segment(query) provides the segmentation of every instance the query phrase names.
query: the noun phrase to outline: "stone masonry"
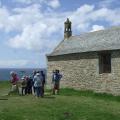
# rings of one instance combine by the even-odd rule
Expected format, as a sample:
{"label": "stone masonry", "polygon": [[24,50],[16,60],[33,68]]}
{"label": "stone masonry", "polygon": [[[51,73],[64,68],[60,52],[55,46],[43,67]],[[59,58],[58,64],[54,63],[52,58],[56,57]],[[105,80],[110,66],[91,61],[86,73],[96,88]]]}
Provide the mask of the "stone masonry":
{"label": "stone masonry", "polygon": [[83,90],[92,90],[95,92],[110,93],[114,95],[120,95],[120,50],[115,50],[117,51],[110,51],[111,53],[111,73],[105,73],[99,74],[99,57],[98,52],[94,52],[78,53],[65,55],[51,56],[47,56],[48,62],[47,75],[47,79],[49,85],[51,82],[52,71],[58,68],[63,75],[63,77],[61,81],[61,87],[68,87]]}

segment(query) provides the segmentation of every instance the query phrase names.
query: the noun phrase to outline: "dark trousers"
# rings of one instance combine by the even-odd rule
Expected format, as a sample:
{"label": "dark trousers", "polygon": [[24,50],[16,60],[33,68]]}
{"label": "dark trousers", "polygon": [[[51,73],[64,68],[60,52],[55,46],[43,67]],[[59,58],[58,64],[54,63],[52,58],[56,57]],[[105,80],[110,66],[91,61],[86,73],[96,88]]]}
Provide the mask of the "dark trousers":
{"label": "dark trousers", "polygon": [[42,97],[42,87],[35,87],[35,92],[37,97],[41,97],[40,96]]}
{"label": "dark trousers", "polygon": [[32,86],[27,86],[27,88],[26,89],[28,90],[26,90],[27,94],[31,94],[32,92]]}
{"label": "dark trousers", "polygon": [[44,96],[44,85],[42,85],[42,96]]}

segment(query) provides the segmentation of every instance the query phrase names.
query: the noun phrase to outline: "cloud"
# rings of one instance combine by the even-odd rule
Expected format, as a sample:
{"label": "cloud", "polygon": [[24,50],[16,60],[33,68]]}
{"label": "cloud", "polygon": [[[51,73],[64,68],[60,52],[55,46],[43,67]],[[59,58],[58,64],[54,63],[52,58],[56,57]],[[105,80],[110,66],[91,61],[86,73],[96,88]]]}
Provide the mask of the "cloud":
{"label": "cloud", "polygon": [[119,25],[120,23],[120,11],[119,13],[120,9],[120,8],[117,8],[113,10],[111,9],[106,8],[103,8],[96,10],[90,13],[89,16],[92,21],[101,21],[109,23],[108,24],[113,26],[114,25]]}
{"label": "cloud", "polygon": [[1,68],[5,67],[3,68],[8,67],[23,67],[27,65],[28,63],[29,65],[29,61],[27,60],[0,60],[0,66]]}
{"label": "cloud", "polygon": [[117,4],[119,6],[120,5],[120,1],[118,0],[101,0],[99,3],[99,7],[105,7],[109,8],[113,6],[114,3],[115,7]]}
{"label": "cloud", "polygon": [[91,17],[88,16],[92,16],[89,14],[93,13],[95,6],[93,5],[88,5],[86,4],[82,6],[78,8],[76,8],[78,9],[68,14],[70,15],[68,15],[71,19],[72,22],[73,20],[73,31],[77,31],[82,32],[87,30],[88,29]]}
{"label": "cloud", "polygon": [[3,29],[8,28],[6,24],[8,23],[8,19],[6,19],[10,16],[8,11],[5,7],[1,7],[0,10],[0,29]]}
{"label": "cloud", "polygon": [[0,8],[2,6],[2,2],[0,0]]}
{"label": "cloud", "polygon": [[73,29],[73,33],[77,33],[89,31],[91,30],[91,26],[93,25],[92,31],[93,30],[98,30],[104,27],[101,25],[94,25],[94,21],[95,23],[99,21],[103,22],[107,22],[110,25],[119,25],[120,23],[120,17],[119,8],[111,9],[106,8],[102,8],[96,9],[94,5],[88,5],[86,4],[80,7],[73,11],[61,12],[49,11],[51,12],[45,11],[47,10],[42,11],[42,6],[37,4],[33,4],[23,8],[15,8],[10,11],[6,8],[4,7],[0,8],[0,29],[6,31],[8,35],[8,33],[17,31],[18,33],[8,39],[7,44],[8,45],[13,48],[18,49],[23,49],[39,51],[39,52],[44,53],[51,52],[51,51],[60,41],[63,37],[63,28],[64,22],[66,19],[66,17],[69,17],[72,22]]}
{"label": "cloud", "polygon": [[[40,11],[38,6],[34,5],[35,6],[31,6],[24,9],[19,9],[21,8],[14,9],[14,12],[18,14],[9,17],[13,19],[12,20],[10,23],[11,25],[12,23],[16,26],[12,26],[12,24],[9,28],[10,31],[14,30],[18,30],[21,31],[20,33],[13,37],[9,39],[9,43],[8,41],[9,46],[13,47],[14,48],[24,48],[30,50],[37,50],[42,52],[47,51],[48,51],[59,42],[57,40],[59,36],[60,35],[52,35],[57,32],[59,31],[57,30],[61,28],[61,24],[57,26],[59,20],[56,19],[58,18],[53,17],[50,19],[46,13],[44,14],[41,12]],[[6,28],[8,31],[8,26]],[[33,7],[32,9],[31,11],[31,7]],[[50,17],[52,16],[54,15],[50,15]]]}
{"label": "cloud", "polygon": [[52,1],[48,2],[48,5],[52,7],[52,8],[56,8],[60,7],[60,3],[59,0],[50,0]]}
{"label": "cloud", "polygon": [[91,32],[102,30],[104,29],[104,26],[97,25],[93,25],[92,28]]}
{"label": "cloud", "polygon": [[59,6],[60,8],[60,1],[58,0],[11,0],[16,3],[27,4],[27,5],[30,4],[41,4],[42,6],[42,4],[50,7],[54,9],[58,8]]}
{"label": "cloud", "polygon": [[32,0],[13,0],[11,1],[16,2],[24,4],[30,4],[34,1]]}
{"label": "cloud", "polygon": [[[54,27],[52,30],[51,26],[50,28],[47,28],[47,25],[43,23],[39,22],[35,23],[37,24],[31,25],[26,26],[21,34],[16,36],[15,37],[10,39],[9,41],[9,45],[12,47],[17,48],[24,48],[30,50],[34,49],[35,50],[42,52],[44,52],[44,49],[46,49],[46,51],[50,49],[51,47],[52,49],[52,46],[56,45],[56,42],[52,40],[52,41],[49,40],[49,37],[53,30],[53,33],[54,31]],[[50,41],[51,42],[53,43],[51,45]],[[48,43],[50,44],[47,44]]]}
{"label": "cloud", "polygon": [[[40,66],[42,68],[46,67],[45,60],[46,62],[45,57],[41,56],[43,57],[41,61],[41,58],[40,61],[36,59],[32,60],[28,59],[6,59],[8,60],[4,59],[6,60],[1,59],[0,62],[0,67],[3,68],[21,68],[30,67],[34,67],[32,68],[36,67],[36,68]],[[43,60],[45,61],[42,61]]]}
{"label": "cloud", "polygon": [[24,29],[27,25],[30,25],[36,23],[38,19],[41,19],[42,15],[43,14],[39,14],[39,12],[40,6],[36,4],[29,6],[26,8],[15,8],[11,11],[13,12],[9,12],[9,10],[5,7],[0,8],[0,28],[5,30],[6,32],[15,31],[20,31]]}

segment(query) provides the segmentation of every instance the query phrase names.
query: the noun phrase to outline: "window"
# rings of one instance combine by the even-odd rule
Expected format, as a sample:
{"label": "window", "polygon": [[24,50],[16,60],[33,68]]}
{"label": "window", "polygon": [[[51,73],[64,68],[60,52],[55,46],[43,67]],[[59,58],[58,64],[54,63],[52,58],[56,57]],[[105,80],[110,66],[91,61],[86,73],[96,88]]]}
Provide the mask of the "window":
{"label": "window", "polygon": [[111,54],[109,53],[102,53],[101,55],[100,53],[99,60],[99,71],[100,75],[102,73],[111,73]]}

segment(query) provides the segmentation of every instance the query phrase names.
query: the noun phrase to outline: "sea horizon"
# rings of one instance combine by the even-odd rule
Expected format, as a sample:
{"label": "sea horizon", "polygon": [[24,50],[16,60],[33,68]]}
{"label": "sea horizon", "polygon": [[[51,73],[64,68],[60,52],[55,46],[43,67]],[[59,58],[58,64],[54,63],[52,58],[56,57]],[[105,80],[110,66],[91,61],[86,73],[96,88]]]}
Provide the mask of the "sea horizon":
{"label": "sea horizon", "polygon": [[36,70],[38,71],[43,70],[46,75],[46,68],[0,68],[0,81],[6,81],[10,80],[10,72],[12,71],[16,72],[19,78],[21,78],[23,75],[32,76],[33,71]]}

